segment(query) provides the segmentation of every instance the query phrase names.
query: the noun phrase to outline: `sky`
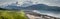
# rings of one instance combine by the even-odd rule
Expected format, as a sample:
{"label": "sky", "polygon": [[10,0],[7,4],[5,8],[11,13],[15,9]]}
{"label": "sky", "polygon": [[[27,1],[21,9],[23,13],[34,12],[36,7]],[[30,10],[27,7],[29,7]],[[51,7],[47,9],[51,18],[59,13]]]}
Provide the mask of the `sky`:
{"label": "sky", "polygon": [[24,4],[24,2],[29,1],[33,2],[33,4],[45,4],[51,6],[59,6],[60,8],[60,0],[0,0],[0,5],[3,5],[8,3],[9,4],[13,2],[14,2],[18,1],[20,5]]}
{"label": "sky", "polygon": [[60,8],[60,0],[18,0],[20,4],[23,4],[23,2],[30,1],[34,3],[32,4],[45,4],[51,6],[59,6]]}
{"label": "sky", "polygon": [[0,0],[0,7],[2,5],[9,4],[13,2],[16,2],[18,0]]}

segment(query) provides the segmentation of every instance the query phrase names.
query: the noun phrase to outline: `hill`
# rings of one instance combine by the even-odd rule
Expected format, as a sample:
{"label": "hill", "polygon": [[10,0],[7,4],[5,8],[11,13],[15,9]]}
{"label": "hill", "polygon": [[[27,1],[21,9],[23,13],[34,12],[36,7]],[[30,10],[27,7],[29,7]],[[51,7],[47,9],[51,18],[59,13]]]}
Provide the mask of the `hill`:
{"label": "hill", "polygon": [[0,10],[6,10],[8,9],[0,8]]}

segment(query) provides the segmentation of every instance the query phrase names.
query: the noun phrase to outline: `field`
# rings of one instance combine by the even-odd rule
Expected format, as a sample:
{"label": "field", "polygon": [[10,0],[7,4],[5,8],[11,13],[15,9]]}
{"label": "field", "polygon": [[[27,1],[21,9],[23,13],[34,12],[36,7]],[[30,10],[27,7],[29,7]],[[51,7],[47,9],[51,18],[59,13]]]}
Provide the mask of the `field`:
{"label": "field", "polygon": [[0,19],[27,19],[27,17],[26,17],[24,12],[22,11],[24,10],[18,11],[12,11],[4,10],[0,10]]}

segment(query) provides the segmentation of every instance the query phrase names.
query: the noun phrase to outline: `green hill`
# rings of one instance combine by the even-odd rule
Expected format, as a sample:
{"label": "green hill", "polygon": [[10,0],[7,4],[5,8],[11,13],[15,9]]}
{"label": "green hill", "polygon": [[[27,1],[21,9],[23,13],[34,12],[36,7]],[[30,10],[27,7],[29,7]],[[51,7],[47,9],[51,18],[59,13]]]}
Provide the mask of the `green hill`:
{"label": "green hill", "polygon": [[5,10],[7,9],[1,8],[0,9],[1,10]]}
{"label": "green hill", "polygon": [[26,17],[24,12],[22,11],[12,11],[4,10],[0,9],[0,19],[27,19],[27,17]]}

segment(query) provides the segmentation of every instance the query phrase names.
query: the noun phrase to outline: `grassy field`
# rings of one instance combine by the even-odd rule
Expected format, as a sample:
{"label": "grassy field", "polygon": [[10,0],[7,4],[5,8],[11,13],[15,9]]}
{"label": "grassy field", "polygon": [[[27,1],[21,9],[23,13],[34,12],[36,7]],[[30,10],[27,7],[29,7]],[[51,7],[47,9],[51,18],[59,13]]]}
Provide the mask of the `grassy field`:
{"label": "grassy field", "polygon": [[0,10],[0,19],[27,19],[27,17],[26,17],[24,12],[22,11],[24,10],[18,11],[12,11],[4,10]]}

